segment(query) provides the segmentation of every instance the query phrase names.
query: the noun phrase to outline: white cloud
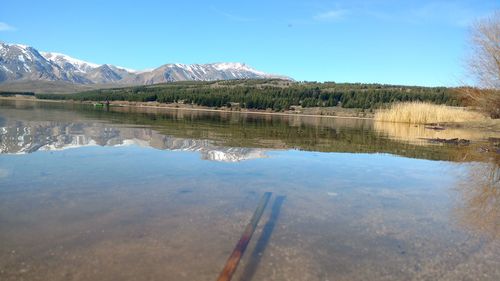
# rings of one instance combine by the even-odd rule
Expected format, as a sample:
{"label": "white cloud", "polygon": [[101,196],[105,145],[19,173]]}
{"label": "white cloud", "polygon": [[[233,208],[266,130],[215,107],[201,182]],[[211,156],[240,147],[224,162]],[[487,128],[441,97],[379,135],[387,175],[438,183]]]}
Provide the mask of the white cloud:
{"label": "white cloud", "polygon": [[334,21],[343,19],[347,14],[348,12],[348,10],[344,9],[338,9],[334,10],[331,10],[321,13],[318,14],[313,17],[315,19],[313,20],[322,21]]}
{"label": "white cloud", "polygon": [[16,30],[16,28],[6,23],[2,22],[0,22],[0,31],[11,31]]}

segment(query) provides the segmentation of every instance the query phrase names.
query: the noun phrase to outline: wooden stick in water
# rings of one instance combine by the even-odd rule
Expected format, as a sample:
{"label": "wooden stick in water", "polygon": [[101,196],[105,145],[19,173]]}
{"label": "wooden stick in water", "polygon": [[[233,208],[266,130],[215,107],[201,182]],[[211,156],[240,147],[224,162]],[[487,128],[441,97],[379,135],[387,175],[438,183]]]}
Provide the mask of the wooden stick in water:
{"label": "wooden stick in water", "polygon": [[272,192],[266,192],[262,197],[257,208],[254,213],[252,218],[250,222],[246,227],[240,239],[234,249],[231,255],[227,261],[225,266],[218,278],[217,281],[229,281],[232,277],[247,246],[252,236],[266,206],[271,196]]}

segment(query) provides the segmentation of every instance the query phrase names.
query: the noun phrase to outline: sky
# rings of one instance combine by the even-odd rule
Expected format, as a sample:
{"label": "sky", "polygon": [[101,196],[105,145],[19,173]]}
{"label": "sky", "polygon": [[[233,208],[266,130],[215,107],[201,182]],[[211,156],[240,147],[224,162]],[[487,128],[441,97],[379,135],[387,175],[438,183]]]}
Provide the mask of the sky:
{"label": "sky", "polygon": [[243,62],[261,71],[290,76],[296,80],[375,83],[434,86],[455,86],[465,79],[464,61],[467,56],[470,24],[500,8],[500,0],[424,1],[377,0],[367,1],[275,1],[271,0],[235,1],[148,1],[99,1],[95,0],[77,1],[6,1],[0,5],[0,41],[30,45],[41,51],[59,52],[84,60],[101,64],[106,63],[139,70],[154,68],[167,63]]}

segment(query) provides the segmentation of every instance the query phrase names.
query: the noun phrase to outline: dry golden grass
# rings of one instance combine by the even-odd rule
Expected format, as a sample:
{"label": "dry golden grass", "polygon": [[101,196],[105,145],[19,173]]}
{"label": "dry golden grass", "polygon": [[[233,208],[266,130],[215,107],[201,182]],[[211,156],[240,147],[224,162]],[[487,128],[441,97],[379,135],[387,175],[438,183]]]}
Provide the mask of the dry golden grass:
{"label": "dry golden grass", "polygon": [[397,103],[392,105],[390,109],[378,111],[375,115],[375,120],[378,121],[392,122],[416,124],[442,123],[457,122],[465,122],[483,120],[487,118],[483,114],[476,112],[469,111],[465,109],[443,105],[438,105],[429,103],[417,102],[408,102],[406,103]]}

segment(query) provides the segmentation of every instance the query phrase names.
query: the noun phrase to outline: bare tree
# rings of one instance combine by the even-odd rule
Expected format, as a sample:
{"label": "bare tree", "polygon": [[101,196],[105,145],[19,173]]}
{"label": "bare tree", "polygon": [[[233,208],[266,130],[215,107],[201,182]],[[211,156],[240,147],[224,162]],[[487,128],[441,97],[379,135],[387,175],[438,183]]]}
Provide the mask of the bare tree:
{"label": "bare tree", "polygon": [[465,92],[467,97],[477,105],[481,107],[489,113],[495,118],[500,118],[500,11],[496,11],[489,17],[480,20],[473,24],[471,38],[472,52],[468,62],[470,73],[479,88],[467,88]]}

